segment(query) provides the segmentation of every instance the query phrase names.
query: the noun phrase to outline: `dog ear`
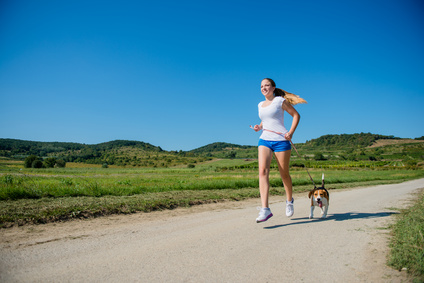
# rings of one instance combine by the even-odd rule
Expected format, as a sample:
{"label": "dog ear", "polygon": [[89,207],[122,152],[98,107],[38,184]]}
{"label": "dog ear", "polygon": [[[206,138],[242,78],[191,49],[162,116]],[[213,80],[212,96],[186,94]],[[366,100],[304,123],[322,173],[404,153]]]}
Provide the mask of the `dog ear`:
{"label": "dog ear", "polygon": [[315,190],[315,188],[309,192],[308,197],[308,198],[312,198],[311,197]]}
{"label": "dog ear", "polygon": [[326,193],[329,200],[329,193],[327,189],[323,188],[322,188]]}

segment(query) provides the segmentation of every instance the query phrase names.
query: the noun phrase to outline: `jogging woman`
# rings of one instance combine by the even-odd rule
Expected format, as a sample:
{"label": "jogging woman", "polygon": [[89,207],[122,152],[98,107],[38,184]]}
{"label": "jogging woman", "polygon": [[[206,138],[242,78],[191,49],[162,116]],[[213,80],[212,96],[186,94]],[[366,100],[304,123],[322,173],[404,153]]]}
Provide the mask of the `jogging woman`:
{"label": "jogging woman", "polygon": [[[289,164],[291,153],[291,146],[290,142],[299,122],[300,118],[299,114],[292,105],[298,103],[307,103],[303,99],[277,88],[275,83],[272,79],[266,78],[261,81],[261,91],[266,99],[258,104],[259,116],[261,120],[260,124],[252,128],[257,132],[262,130],[258,145],[259,181],[259,187],[262,207],[256,220],[257,223],[266,221],[273,216],[269,207],[268,199],[269,197],[269,174],[273,152],[277,161],[280,174],[282,179],[286,194],[286,216],[291,217],[294,212],[294,200],[292,194],[292,181],[289,172]],[[291,126],[288,131],[284,125],[284,110],[293,117]]]}

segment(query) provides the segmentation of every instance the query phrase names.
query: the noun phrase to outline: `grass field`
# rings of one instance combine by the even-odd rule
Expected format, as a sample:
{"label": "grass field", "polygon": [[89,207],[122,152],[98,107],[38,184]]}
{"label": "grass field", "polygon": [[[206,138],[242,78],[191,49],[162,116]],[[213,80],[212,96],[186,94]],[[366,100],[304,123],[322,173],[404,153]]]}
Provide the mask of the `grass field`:
{"label": "grass field", "polygon": [[[77,163],[68,163],[66,168],[42,169],[24,169],[22,162],[0,159],[0,229],[16,225],[35,224],[115,214],[124,214],[176,208],[214,202],[233,201],[259,197],[257,161],[249,159],[220,159],[196,164],[194,168],[183,167],[165,168],[121,168],[114,166],[103,168],[99,165],[92,165]],[[318,186],[321,181],[321,173],[325,173],[326,187],[332,190],[402,182],[424,177],[424,170],[418,168],[400,167],[396,164],[391,165],[366,162],[344,162],[320,163],[316,162],[307,167]],[[389,264],[397,269],[407,268],[410,273],[419,280],[424,279],[423,255],[424,213],[424,195],[420,195],[416,204],[408,210],[402,211],[400,218],[392,228],[393,234]],[[304,168],[297,166],[295,162],[291,172],[295,193],[308,192],[313,186]],[[271,195],[284,195],[284,189],[277,169],[274,165],[270,175]]]}
{"label": "grass field", "polygon": [[[65,168],[41,169],[26,169],[15,162],[0,162],[0,227],[6,227],[17,224],[40,223],[77,218],[92,217],[117,213],[131,213],[139,211],[149,212],[154,210],[171,209],[175,207],[230,200],[240,200],[259,197],[257,171],[254,160],[232,159],[225,159],[199,164],[194,168],[102,168],[98,166],[82,167],[73,166]],[[325,172],[327,188],[335,189],[392,183],[424,177],[424,170],[418,170],[387,168],[380,170],[360,167],[344,170],[327,168],[319,169],[310,168],[309,170],[316,183],[320,184],[321,172]],[[311,189],[312,184],[305,170],[295,167],[291,172],[295,192],[304,192]],[[283,195],[284,191],[278,171],[274,168],[270,175],[271,195]]]}
{"label": "grass field", "polygon": [[394,268],[400,270],[405,269],[416,278],[414,282],[424,282],[424,191],[422,191],[413,205],[407,209],[401,211],[398,217],[398,221],[393,225],[392,230],[393,237],[391,239],[391,250],[388,264]]}
{"label": "grass field", "polygon": [[[4,141],[3,154],[0,158],[0,229],[18,225],[35,224],[115,214],[124,214],[185,207],[207,203],[240,200],[259,197],[257,151],[256,147],[244,147],[222,143],[215,143],[193,152],[164,152],[148,144],[129,141],[115,141],[92,146],[55,143],[39,143],[14,140],[11,145]],[[314,187],[305,170],[306,165],[317,185],[321,182],[321,173],[325,173],[326,187],[333,190],[402,182],[424,177],[424,141],[378,137],[371,134],[362,133],[351,135],[328,135],[306,143],[296,145],[303,157],[299,157],[293,153],[290,164],[295,193],[305,193]],[[392,227],[391,252],[388,264],[397,269],[407,269],[416,282],[424,282],[424,195],[417,195],[416,203],[406,210],[402,210],[397,221]],[[66,168],[36,169],[24,168],[24,163],[10,158],[24,158],[30,154],[47,157],[67,158]],[[278,172],[277,166],[274,161],[271,165],[270,183],[272,195],[285,195]],[[370,145],[363,142],[378,139]],[[108,168],[102,168],[105,163]]]}

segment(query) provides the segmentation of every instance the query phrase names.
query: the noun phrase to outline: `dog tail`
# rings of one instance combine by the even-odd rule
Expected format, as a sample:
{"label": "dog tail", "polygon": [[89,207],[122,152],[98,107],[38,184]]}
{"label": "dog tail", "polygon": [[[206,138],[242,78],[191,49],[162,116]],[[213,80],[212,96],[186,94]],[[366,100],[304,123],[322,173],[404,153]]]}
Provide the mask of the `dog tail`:
{"label": "dog tail", "polygon": [[322,173],[322,187],[324,187],[324,173]]}

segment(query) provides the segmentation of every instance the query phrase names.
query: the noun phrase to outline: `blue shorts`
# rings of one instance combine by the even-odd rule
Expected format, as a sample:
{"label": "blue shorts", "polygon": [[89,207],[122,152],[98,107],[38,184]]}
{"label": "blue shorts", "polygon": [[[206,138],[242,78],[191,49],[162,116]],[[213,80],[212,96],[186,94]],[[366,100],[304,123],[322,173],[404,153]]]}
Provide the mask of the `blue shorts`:
{"label": "blue shorts", "polygon": [[291,150],[291,146],[290,141],[287,140],[283,141],[271,141],[260,139],[259,140],[258,146],[264,146],[269,148],[274,152],[281,152]]}

